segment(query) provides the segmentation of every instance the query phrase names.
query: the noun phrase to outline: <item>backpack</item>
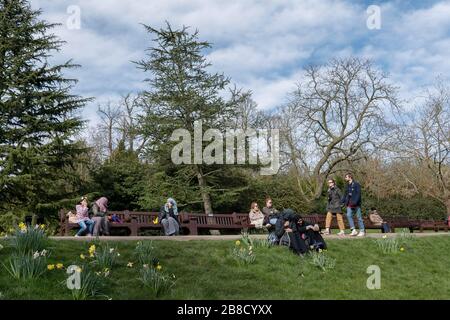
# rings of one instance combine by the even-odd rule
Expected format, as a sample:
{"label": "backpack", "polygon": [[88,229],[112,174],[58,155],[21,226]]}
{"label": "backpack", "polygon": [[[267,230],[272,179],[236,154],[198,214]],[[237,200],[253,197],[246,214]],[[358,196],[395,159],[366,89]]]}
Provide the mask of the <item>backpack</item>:
{"label": "backpack", "polygon": [[291,241],[290,237],[288,232],[285,232],[282,237],[281,237],[279,241],[279,245],[290,247]]}
{"label": "backpack", "polygon": [[267,239],[268,242],[273,245],[279,244],[279,240],[275,233],[276,232],[270,232]]}

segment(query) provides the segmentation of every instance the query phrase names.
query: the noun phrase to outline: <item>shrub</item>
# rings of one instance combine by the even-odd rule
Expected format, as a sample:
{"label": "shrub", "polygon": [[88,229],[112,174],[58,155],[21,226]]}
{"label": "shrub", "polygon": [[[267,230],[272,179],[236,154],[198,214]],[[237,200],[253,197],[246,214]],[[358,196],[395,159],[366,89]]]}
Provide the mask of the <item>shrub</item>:
{"label": "shrub", "polygon": [[47,253],[45,249],[39,253],[38,251],[33,254],[24,254],[26,255],[16,253],[11,256],[7,265],[3,264],[8,273],[15,279],[20,280],[27,280],[34,279],[44,274],[47,268]]}
{"label": "shrub", "polygon": [[144,265],[140,272],[140,275],[139,279],[143,284],[146,288],[150,289],[150,291],[153,297],[159,297],[171,291],[175,284],[174,280],[175,276],[174,275],[170,276],[167,275],[162,272],[159,264],[155,268],[155,266]]}
{"label": "shrub", "polygon": [[324,272],[328,270],[334,269],[336,263],[335,259],[328,256],[323,250],[318,250],[320,251],[311,251],[310,254],[311,259],[310,262],[313,265],[319,268]]}

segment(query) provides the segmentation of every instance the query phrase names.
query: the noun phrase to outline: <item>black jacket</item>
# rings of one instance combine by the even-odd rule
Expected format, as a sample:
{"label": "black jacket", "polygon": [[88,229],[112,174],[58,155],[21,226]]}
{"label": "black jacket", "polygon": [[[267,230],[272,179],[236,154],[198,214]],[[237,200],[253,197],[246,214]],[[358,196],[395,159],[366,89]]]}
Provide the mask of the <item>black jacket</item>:
{"label": "black jacket", "polygon": [[341,213],[342,211],[342,194],[340,190],[336,185],[334,188],[330,188],[328,189],[328,193],[327,212],[336,213]]}
{"label": "black jacket", "polygon": [[361,205],[361,187],[359,183],[355,181],[354,181],[350,184],[348,184],[345,190],[345,194],[343,198],[342,197],[342,202],[345,206],[350,207],[360,207]]}
{"label": "black jacket", "polygon": [[[285,209],[280,215],[277,221],[275,228],[275,233],[278,238],[282,237],[285,231],[285,228],[289,228],[293,230],[293,232],[299,232],[297,223],[300,216],[295,213],[292,209]],[[284,225],[286,221],[289,221],[289,225],[290,226],[286,227]]]}

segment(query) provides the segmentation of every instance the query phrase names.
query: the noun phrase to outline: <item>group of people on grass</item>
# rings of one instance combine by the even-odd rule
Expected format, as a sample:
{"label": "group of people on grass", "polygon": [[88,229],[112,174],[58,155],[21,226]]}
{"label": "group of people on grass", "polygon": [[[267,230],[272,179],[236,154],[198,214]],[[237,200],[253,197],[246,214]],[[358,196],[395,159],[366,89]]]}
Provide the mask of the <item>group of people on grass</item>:
{"label": "group of people on grass", "polygon": [[[295,251],[299,253],[304,253],[309,247],[325,248],[326,244],[320,234],[320,229],[318,225],[305,222],[301,216],[294,213],[292,209],[287,209],[280,212],[273,207],[273,202],[271,198],[267,198],[265,207],[261,210],[256,202],[252,202],[249,216],[250,222],[257,228],[266,228],[270,231],[269,238],[274,242],[280,241],[280,238],[284,235],[289,236],[290,240],[290,247]],[[353,179],[353,175],[348,172],[345,176],[346,185],[344,193],[338,188],[334,179],[328,179],[328,188],[327,211],[324,234],[331,234],[331,225],[333,217],[336,217],[339,229],[338,235],[342,236],[345,235],[345,226],[341,207],[345,207],[348,221],[351,231],[350,235],[361,237],[365,235],[365,227],[361,210],[361,185]],[[375,208],[372,208],[369,215],[369,219],[373,224],[382,228],[384,232],[389,232],[389,225],[380,217]],[[358,222],[359,232],[356,230],[353,218],[355,212]]]}

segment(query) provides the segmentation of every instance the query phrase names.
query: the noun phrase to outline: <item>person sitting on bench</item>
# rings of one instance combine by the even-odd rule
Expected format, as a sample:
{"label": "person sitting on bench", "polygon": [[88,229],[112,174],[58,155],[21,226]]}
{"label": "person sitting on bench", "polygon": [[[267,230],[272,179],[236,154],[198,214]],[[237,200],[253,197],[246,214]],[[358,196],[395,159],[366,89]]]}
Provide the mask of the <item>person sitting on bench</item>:
{"label": "person sitting on bench", "polygon": [[163,228],[164,232],[166,236],[170,236],[177,235],[179,231],[178,212],[176,200],[169,198],[164,206],[160,209],[159,219]]}
{"label": "person sitting on bench", "polygon": [[76,205],[76,220],[80,227],[79,231],[76,233],[75,237],[79,237],[81,235],[87,230],[88,230],[88,236],[92,236],[93,230],[95,223],[94,221],[89,218],[89,213],[88,202],[86,197],[82,197],[80,204]]}
{"label": "person sitting on bench", "polygon": [[372,223],[374,226],[378,226],[382,228],[382,233],[390,233],[390,228],[387,222],[386,223],[378,213],[376,209],[377,208],[371,208],[370,212],[369,213],[369,219]]}
{"label": "person sitting on bench", "polygon": [[263,226],[263,222],[265,217],[263,213],[261,212],[257,203],[255,202],[254,201],[251,205],[251,209],[249,213],[249,215],[250,223],[254,225],[256,227],[254,228],[261,229]]}
{"label": "person sitting on bench", "polygon": [[94,230],[94,236],[98,236],[101,234],[105,236],[109,236],[110,234],[109,227],[109,223],[107,218],[108,204],[108,199],[105,197],[101,197],[92,204],[92,209],[93,215],[92,219],[94,220],[96,224]]}

